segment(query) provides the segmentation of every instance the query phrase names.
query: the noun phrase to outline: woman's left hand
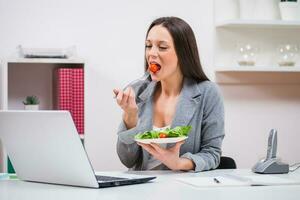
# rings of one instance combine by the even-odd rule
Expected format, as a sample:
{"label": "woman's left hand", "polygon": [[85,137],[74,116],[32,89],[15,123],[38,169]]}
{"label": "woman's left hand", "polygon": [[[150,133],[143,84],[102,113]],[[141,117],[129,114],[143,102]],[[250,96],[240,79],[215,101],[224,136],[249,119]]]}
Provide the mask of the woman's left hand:
{"label": "woman's left hand", "polygon": [[176,145],[168,149],[163,148],[157,144],[153,143],[149,144],[138,143],[138,145],[139,145],[148,152],[155,158],[160,161],[170,169],[173,170],[188,170],[193,168],[194,166],[193,162],[191,160],[184,158],[180,158],[179,155],[180,148],[184,141],[180,141],[175,144]]}

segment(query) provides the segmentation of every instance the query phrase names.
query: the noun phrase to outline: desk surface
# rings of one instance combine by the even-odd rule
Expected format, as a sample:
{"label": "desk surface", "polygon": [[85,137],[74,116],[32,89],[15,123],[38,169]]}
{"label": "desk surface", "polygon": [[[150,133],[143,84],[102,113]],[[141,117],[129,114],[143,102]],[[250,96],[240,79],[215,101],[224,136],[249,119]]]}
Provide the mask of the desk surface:
{"label": "desk surface", "polygon": [[[3,200],[29,200],[54,199],[58,200],[63,199],[73,199],[71,200],[83,199],[94,200],[99,199],[103,200],[107,199],[112,200],[116,199],[129,200],[156,200],[160,199],[164,200],[169,199],[174,200],[185,199],[183,200],[210,199],[219,199],[223,200],[228,199],[232,200],[235,199],[254,200],[263,199],[265,200],[270,199],[275,200],[279,199],[290,200],[300,200],[300,185],[265,186],[250,186],[228,187],[199,188],[180,182],[175,179],[185,177],[216,176],[225,174],[240,175],[250,175],[254,174],[250,170],[242,169],[236,170],[216,170],[198,173],[178,172],[164,171],[122,172],[124,173],[128,173],[148,175],[154,175],[158,178],[146,184],[133,185],[99,189],[95,189],[75,187],[44,184],[14,180],[0,181],[0,199]],[[275,176],[282,177],[300,181],[300,170],[288,174],[278,175]],[[115,175],[120,174],[120,172],[110,172],[109,175]],[[101,172],[100,174],[107,175],[109,172]]]}

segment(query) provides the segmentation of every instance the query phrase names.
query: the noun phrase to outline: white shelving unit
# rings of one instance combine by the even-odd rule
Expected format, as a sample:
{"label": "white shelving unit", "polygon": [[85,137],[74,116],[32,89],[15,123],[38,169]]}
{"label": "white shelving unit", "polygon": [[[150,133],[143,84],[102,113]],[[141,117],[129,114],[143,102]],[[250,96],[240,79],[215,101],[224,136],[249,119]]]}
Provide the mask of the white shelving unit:
{"label": "white shelving unit", "polygon": [[53,109],[53,73],[55,68],[61,67],[80,68],[84,68],[85,63],[83,59],[78,58],[68,59],[37,59],[17,58],[13,58],[7,60],[3,62],[2,73],[2,93],[1,97],[2,107],[1,109],[7,110],[16,109],[22,109],[22,99],[29,94],[39,94],[40,98],[46,103],[41,104],[41,109]]}
{"label": "white shelving unit", "polygon": [[277,29],[300,29],[300,21],[291,21],[273,20],[224,20],[226,21],[218,22],[215,24],[216,28],[260,28],[264,29],[268,28]]}
{"label": "white shelving unit", "polygon": [[[284,44],[296,44],[300,47],[300,21],[265,20],[226,20],[222,21],[215,22],[214,61],[216,76],[216,81],[220,83],[231,83],[239,84],[242,79],[239,77],[233,78],[233,76],[239,76],[246,73],[250,76],[254,73],[263,73],[258,76],[261,77],[262,81],[258,81],[256,77],[253,81],[263,83],[263,79],[267,79],[268,73],[272,73],[276,72],[278,76],[285,76],[283,83],[289,83],[289,78],[286,76],[294,76],[290,79],[291,83],[300,83],[300,55],[297,57],[295,66],[288,66],[286,67],[278,66],[278,57],[279,53],[277,51],[278,46]],[[237,46],[240,44],[250,44],[258,48],[257,56],[255,66],[241,66],[237,64],[237,55],[238,57]],[[282,79],[278,78],[273,80],[279,84]],[[226,76],[230,74],[231,78],[229,80]],[[251,78],[247,80],[251,82]]]}
{"label": "white shelving unit", "polygon": [[[224,98],[224,102],[226,119],[225,127],[226,131],[229,135],[228,140],[224,141],[224,154],[231,154],[242,166],[244,158],[252,158],[255,162],[265,151],[263,143],[256,145],[267,138],[265,134],[272,128],[279,130],[282,138],[280,139],[282,148],[278,153],[283,157],[291,162],[297,158],[297,154],[290,152],[297,152],[295,148],[299,139],[299,134],[295,131],[299,129],[299,118],[300,92],[300,54],[294,61],[294,66],[279,66],[279,63],[284,64],[286,63],[281,61],[279,47],[288,44],[300,46],[300,20],[296,21],[288,21],[280,20],[280,11],[278,5],[279,1],[270,1],[264,0],[260,1],[242,0],[215,0],[214,48],[214,59],[215,81],[219,84]],[[256,59],[248,62],[243,62],[242,57],[239,53],[240,49],[248,45],[258,48]],[[241,146],[248,146],[253,150],[237,152],[237,148],[233,147],[235,143]],[[248,63],[253,63],[255,66],[244,66]],[[244,138],[243,142],[239,138]],[[248,166],[253,165],[249,162]]]}
{"label": "white shelving unit", "polygon": [[[36,95],[40,98],[41,102],[40,107],[41,110],[51,110],[55,109],[55,94],[54,73],[56,68],[62,67],[73,68],[85,68],[85,62],[82,58],[59,59],[53,59],[39,58],[35,59],[19,58],[12,58],[7,60],[2,61],[1,79],[0,106],[0,110],[16,110],[23,109],[23,105],[22,102],[27,95]],[[7,158],[6,153],[4,148],[0,146],[0,154],[2,150],[2,156],[0,155],[0,171],[7,171]],[[85,83],[83,87],[86,87]],[[80,137],[83,139],[83,136]]]}

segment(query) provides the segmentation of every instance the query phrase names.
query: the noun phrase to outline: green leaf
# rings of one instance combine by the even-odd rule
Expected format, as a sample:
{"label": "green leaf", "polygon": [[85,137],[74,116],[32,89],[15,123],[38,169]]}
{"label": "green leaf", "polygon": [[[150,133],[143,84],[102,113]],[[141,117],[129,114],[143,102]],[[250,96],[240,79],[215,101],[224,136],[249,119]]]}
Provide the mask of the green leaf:
{"label": "green leaf", "polygon": [[26,105],[38,105],[40,102],[37,96],[31,95],[33,96],[27,96],[25,100],[24,102],[23,100],[23,104]]}
{"label": "green leaf", "polygon": [[188,136],[189,133],[192,128],[191,126],[178,126],[172,129],[168,128],[164,130],[158,131],[153,130],[144,132],[142,133],[137,133],[139,134],[135,135],[135,139],[152,139],[159,138],[159,133],[166,133],[167,137],[170,138],[175,137],[179,137]]}

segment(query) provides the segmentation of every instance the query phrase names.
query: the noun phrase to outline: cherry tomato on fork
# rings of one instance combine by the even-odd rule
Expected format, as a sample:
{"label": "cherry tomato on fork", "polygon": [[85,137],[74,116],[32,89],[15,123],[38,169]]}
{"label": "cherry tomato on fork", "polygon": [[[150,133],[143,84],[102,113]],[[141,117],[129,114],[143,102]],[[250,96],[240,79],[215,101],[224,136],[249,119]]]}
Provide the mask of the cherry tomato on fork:
{"label": "cherry tomato on fork", "polygon": [[155,64],[150,64],[149,67],[149,71],[153,72],[154,73],[155,73],[160,70],[161,67],[159,65]]}

